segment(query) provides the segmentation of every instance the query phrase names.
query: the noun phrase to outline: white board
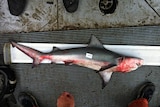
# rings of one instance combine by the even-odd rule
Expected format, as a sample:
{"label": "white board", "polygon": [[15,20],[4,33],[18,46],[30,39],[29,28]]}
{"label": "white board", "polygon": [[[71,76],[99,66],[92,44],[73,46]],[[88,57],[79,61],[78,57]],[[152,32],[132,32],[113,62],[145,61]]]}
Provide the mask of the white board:
{"label": "white board", "polygon": [[[136,57],[140,58],[144,60],[144,65],[160,66],[160,46],[142,46],[124,45],[104,45],[105,48],[111,51],[128,56]],[[14,48],[8,43],[7,42],[4,46],[4,61],[6,64],[11,63],[32,63],[32,59],[20,51],[16,48]],[[75,48],[78,47],[85,47],[88,45],[86,44],[64,44],[40,43],[19,43],[26,46],[31,47],[42,52],[46,52],[45,53],[52,51],[53,47],[57,47],[61,49]],[[46,60],[45,60],[41,63],[50,63],[50,61]]]}

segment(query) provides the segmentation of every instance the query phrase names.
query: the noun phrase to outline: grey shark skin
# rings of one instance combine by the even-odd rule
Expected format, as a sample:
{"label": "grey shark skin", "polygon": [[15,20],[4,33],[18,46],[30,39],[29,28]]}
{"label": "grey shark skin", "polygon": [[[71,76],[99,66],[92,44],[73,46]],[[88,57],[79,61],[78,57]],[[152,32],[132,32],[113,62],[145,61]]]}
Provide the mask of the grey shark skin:
{"label": "grey shark skin", "polygon": [[43,53],[26,46],[19,44],[18,44],[15,42],[11,42],[12,46],[16,47],[17,48],[33,59],[33,67],[38,65],[45,59],[51,60],[52,63],[63,63],[67,65],[71,65],[73,64],[85,67],[98,71],[98,72],[101,77],[103,81],[102,84],[102,88],[104,88],[109,81],[113,72],[129,72],[136,69],[143,64],[143,60],[142,60],[138,58],[126,57],[122,57],[122,56],[118,54],[105,49],[98,39],[94,36],[92,36],[89,44],[87,47],[77,48],[76,48],[61,50],[54,47],[52,52],[50,53]]}

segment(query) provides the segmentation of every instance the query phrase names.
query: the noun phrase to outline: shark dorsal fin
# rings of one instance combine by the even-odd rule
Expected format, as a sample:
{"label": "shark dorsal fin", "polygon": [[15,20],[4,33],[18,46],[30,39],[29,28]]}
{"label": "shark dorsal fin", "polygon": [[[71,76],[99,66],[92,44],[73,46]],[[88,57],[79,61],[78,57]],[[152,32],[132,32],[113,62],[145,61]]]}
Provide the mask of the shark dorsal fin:
{"label": "shark dorsal fin", "polygon": [[50,52],[51,54],[55,52],[55,51],[62,50],[56,47],[53,47],[52,51]]}
{"label": "shark dorsal fin", "polygon": [[52,52],[53,51],[61,50],[57,47],[53,47],[53,48]]}
{"label": "shark dorsal fin", "polygon": [[88,46],[89,47],[93,47],[104,48],[101,42],[94,36],[92,36],[90,40],[90,42]]}

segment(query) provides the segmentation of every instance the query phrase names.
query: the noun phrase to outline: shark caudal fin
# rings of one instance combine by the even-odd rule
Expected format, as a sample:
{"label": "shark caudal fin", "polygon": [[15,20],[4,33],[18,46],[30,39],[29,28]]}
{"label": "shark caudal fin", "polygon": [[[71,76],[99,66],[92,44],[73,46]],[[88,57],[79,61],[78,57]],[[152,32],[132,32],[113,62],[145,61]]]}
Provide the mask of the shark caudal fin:
{"label": "shark caudal fin", "polygon": [[107,85],[111,78],[113,71],[110,70],[112,69],[105,69],[105,70],[98,72],[102,79],[102,89]]}
{"label": "shark caudal fin", "polygon": [[40,63],[43,59],[42,55],[43,57],[43,53],[40,52],[29,47],[19,44],[18,44],[15,42],[11,41],[10,43],[11,43],[13,47],[15,47],[24,53],[28,56],[32,58],[33,59],[33,63],[32,67],[34,67],[39,64],[40,64]]}

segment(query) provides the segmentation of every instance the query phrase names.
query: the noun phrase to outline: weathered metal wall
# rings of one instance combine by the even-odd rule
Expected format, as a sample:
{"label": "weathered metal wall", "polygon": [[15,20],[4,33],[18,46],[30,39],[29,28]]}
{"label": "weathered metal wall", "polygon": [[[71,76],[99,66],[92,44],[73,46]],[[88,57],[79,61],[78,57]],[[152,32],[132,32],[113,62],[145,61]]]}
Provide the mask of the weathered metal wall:
{"label": "weathered metal wall", "polygon": [[[152,25],[156,25],[160,24],[160,19],[159,15],[160,11],[160,1],[158,0],[118,0],[118,4],[116,9],[114,13],[105,15],[99,11],[99,0],[80,0],[79,2],[79,6],[77,11],[73,13],[68,13],[64,8],[62,0],[28,0],[28,3],[26,8],[24,12],[21,16],[13,16],[9,13],[8,8],[7,0],[0,0],[0,33],[6,33],[10,32],[14,33],[19,32],[45,31],[59,30],[70,29],[76,29],[97,28],[117,27],[132,26]],[[153,8],[149,7],[152,6]]]}

